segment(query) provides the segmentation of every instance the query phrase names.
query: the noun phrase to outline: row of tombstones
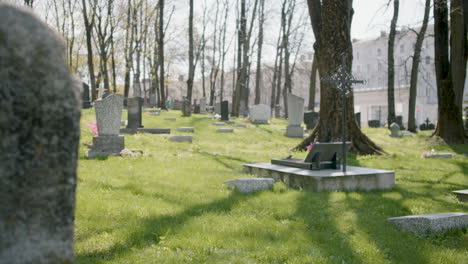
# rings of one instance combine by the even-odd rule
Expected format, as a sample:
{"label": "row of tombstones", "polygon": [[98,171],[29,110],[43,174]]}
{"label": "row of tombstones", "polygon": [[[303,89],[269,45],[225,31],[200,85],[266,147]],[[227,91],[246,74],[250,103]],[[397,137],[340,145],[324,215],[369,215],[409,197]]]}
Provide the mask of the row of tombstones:
{"label": "row of tombstones", "polygon": [[[422,123],[419,127],[419,128],[421,131],[426,130],[433,130],[435,129],[435,125],[427,118],[424,123]],[[369,120],[368,122],[368,126],[371,127],[376,128],[381,127],[381,121],[379,120]],[[404,125],[403,124],[403,117],[401,116],[396,116],[396,122],[395,122],[400,128],[401,129],[405,129]]]}

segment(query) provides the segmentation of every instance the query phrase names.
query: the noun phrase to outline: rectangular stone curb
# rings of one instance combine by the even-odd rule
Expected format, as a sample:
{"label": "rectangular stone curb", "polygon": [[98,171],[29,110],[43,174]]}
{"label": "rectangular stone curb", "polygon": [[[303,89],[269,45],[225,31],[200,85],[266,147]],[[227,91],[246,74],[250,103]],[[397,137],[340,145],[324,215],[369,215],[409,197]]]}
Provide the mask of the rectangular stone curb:
{"label": "rectangular stone curb", "polygon": [[395,225],[398,229],[411,232],[420,235],[425,235],[433,233],[438,233],[455,229],[459,229],[468,227],[468,214],[459,212],[449,212],[447,213],[424,214],[418,215],[411,215],[398,217],[388,218],[387,222]]}

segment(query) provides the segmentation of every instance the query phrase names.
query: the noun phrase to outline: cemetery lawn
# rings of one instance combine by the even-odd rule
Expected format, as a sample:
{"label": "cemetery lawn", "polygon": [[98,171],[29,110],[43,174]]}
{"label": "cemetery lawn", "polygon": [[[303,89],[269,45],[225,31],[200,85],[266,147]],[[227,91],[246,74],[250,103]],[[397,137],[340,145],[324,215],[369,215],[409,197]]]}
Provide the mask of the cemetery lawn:
{"label": "cemetery lawn", "polygon": [[[240,194],[227,189],[221,184],[228,179],[250,177],[242,171],[242,163],[269,162],[270,158],[287,157],[287,150],[295,146],[300,140],[283,137],[287,121],[274,119],[272,125],[251,125],[247,128],[236,128],[234,134],[218,134],[212,120],[201,119],[202,115],[181,118],[180,111],[170,111],[157,116],[143,115],[144,127],[170,127],[172,134],[192,134],[176,131],[176,127],[195,126],[194,143],[169,142],[166,136],[146,134],[125,135],[126,148],[143,150],[145,155],[136,157],[109,157],[105,159],[88,159],[83,156],[87,148],[80,143],[75,231],[76,263],[292,263],[468,263],[468,235],[465,230],[436,236],[418,237],[395,229],[386,223],[386,218],[406,215],[443,212],[468,212],[468,205],[458,201],[450,191],[468,188],[468,159],[462,155],[468,152],[468,145],[444,145],[428,139],[430,132],[420,133],[412,137],[389,138],[389,130],[382,128],[362,128],[367,135],[391,155],[380,156],[349,156],[350,165],[396,170],[396,188],[386,191],[324,192],[318,193],[287,188],[281,183],[276,183],[273,190],[250,194]],[[81,143],[91,141],[92,135],[86,125],[95,119],[93,110],[83,110],[81,122]],[[432,149],[441,152],[451,152],[457,154],[451,159],[422,159],[421,154]],[[165,117],[176,117],[178,121],[164,121]],[[306,153],[298,153],[295,157],[303,157]],[[126,112],[121,119],[126,121]],[[244,123],[237,118],[236,123]]]}

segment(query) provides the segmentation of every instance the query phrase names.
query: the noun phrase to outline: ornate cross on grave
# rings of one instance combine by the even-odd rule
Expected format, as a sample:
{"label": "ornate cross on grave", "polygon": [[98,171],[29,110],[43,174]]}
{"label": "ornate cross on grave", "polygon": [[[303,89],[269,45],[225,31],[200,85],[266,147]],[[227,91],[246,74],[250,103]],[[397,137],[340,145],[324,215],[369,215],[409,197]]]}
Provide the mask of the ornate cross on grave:
{"label": "ornate cross on grave", "polygon": [[342,97],[342,111],[343,115],[342,122],[342,142],[343,140],[342,149],[342,161],[343,159],[342,169],[343,173],[346,173],[346,96],[352,92],[352,84],[363,84],[366,82],[362,80],[356,80],[352,74],[345,67],[345,56],[341,56],[343,57],[343,62],[339,67],[335,74],[330,77],[326,78],[322,78],[321,81],[325,83],[329,83],[334,85],[334,87]]}

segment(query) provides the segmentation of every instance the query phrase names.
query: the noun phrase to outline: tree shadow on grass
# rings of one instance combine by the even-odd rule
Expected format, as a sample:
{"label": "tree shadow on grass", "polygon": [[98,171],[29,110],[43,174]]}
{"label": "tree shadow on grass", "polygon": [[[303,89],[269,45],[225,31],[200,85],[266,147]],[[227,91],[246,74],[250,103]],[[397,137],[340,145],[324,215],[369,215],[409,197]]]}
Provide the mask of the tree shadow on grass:
{"label": "tree shadow on grass", "polygon": [[210,213],[227,213],[231,211],[235,205],[250,198],[254,197],[259,194],[258,192],[253,194],[243,194],[236,192],[232,192],[228,197],[210,203],[194,206],[174,215],[166,215],[155,217],[144,218],[140,220],[135,231],[134,229],[125,241],[115,244],[111,247],[105,250],[87,253],[77,254],[77,263],[100,263],[103,261],[110,261],[135,250],[142,249],[151,245],[159,244],[163,236],[170,236],[170,231],[180,229],[188,220]]}
{"label": "tree shadow on grass", "polygon": [[454,151],[455,153],[463,155],[464,154],[468,154],[468,144],[448,144],[448,147]]}
{"label": "tree shadow on grass", "polygon": [[236,163],[232,164],[227,162],[231,161],[245,163],[250,163],[247,160],[231,156],[225,155],[220,155],[211,153],[204,151],[200,152],[196,152],[199,154],[203,156],[208,157],[213,160],[227,168],[233,170],[240,167]]}

